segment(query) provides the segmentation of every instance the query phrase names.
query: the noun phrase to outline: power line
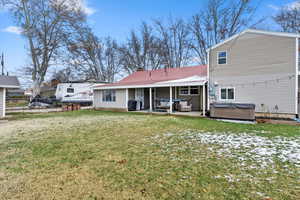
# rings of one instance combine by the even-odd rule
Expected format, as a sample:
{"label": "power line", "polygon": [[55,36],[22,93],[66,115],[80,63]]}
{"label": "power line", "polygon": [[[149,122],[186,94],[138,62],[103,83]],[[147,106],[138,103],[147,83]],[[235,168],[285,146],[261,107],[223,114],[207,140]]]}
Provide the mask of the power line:
{"label": "power line", "polygon": [[[292,80],[292,79],[296,78],[296,75],[287,75],[289,76],[285,76],[278,78],[271,79],[267,80],[255,81],[240,83],[238,83],[234,84],[236,83],[221,84],[217,84],[218,87],[226,87],[224,86],[229,87],[227,86],[232,87],[236,87],[240,86],[243,87],[251,85],[254,87],[260,84],[263,84],[268,85],[270,83],[278,83],[276,84],[280,83],[280,81],[288,80]],[[213,87],[215,87],[214,85]]]}

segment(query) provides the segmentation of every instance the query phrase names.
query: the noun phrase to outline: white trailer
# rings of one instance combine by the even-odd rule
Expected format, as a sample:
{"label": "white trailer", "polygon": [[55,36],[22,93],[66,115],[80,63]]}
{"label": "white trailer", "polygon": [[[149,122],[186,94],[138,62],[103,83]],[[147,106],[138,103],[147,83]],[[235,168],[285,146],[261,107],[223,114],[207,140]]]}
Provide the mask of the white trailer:
{"label": "white trailer", "polygon": [[56,99],[62,103],[69,103],[88,104],[92,104],[93,100],[93,87],[95,83],[61,83],[57,85],[56,94],[55,92]]}

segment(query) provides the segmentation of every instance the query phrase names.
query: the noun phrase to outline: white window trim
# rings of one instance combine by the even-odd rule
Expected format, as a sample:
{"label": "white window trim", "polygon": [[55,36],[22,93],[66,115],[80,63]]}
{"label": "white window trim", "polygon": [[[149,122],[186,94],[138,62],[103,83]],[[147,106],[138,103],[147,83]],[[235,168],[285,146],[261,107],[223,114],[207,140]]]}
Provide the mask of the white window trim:
{"label": "white window trim", "polygon": [[191,94],[191,87],[197,87],[195,86],[189,86],[189,95],[192,96],[200,96],[201,90],[199,86],[197,86],[198,90],[198,94]]}
{"label": "white window trim", "polygon": [[[179,87],[179,95],[182,96],[189,96],[190,91],[189,86],[183,86],[181,87]],[[188,93],[186,94],[182,94],[181,91],[181,89],[184,87],[185,88],[186,87],[188,91]]]}
{"label": "white window trim", "polygon": [[[236,97],[236,91],[234,87],[222,87],[220,88],[219,89],[219,100],[222,101],[228,101],[226,102],[231,101],[235,101]],[[226,99],[222,99],[221,92],[222,89],[227,89],[225,90],[232,89],[233,89],[234,95],[233,99],[228,99],[228,93]]]}
{"label": "white window trim", "polygon": [[[179,96],[200,96],[201,90],[200,92],[200,88],[201,87],[197,86],[198,90],[198,94],[191,94],[191,87],[197,87],[195,86],[183,86],[181,87],[179,87]],[[187,94],[183,94],[181,93],[181,89],[182,87],[187,87],[188,93]]]}
{"label": "white window trim", "polygon": [[[227,65],[228,63],[228,52],[226,50],[222,51],[217,51],[217,65]],[[226,58],[225,56],[226,60],[226,63],[224,64],[219,64],[219,53],[223,53],[224,51],[226,53]]]}
{"label": "white window trim", "polygon": [[[116,102],[117,100],[116,90],[112,89],[108,89],[108,90],[103,90],[102,93],[102,102],[107,102],[108,103],[112,102]],[[105,98],[104,99],[105,93],[107,91],[115,91],[115,100],[113,101],[114,100],[108,101],[104,100]]]}

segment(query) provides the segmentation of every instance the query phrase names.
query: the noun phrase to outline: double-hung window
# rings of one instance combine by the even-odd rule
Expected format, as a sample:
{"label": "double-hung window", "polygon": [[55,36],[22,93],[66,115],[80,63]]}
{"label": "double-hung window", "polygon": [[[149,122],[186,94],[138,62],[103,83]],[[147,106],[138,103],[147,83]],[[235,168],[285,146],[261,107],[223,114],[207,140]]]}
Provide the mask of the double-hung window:
{"label": "double-hung window", "polygon": [[116,100],[116,91],[114,90],[103,90],[103,96],[102,98],[103,102],[115,102]]}
{"label": "double-hung window", "polygon": [[235,98],[235,92],[234,88],[221,88],[220,91],[220,99],[223,100],[234,100]]}
{"label": "double-hung window", "polygon": [[220,64],[218,65],[227,64],[227,52],[225,51],[221,51],[223,52],[218,52],[218,64]]}
{"label": "double-hung window", "polygon": [[180,87],[179,94],[182,95],[189,95],[189,87]]}
{"label": "double-hung window", "polygon": [[199,89],[199,87],[197,86],[190,86],[190,95],[199,95],[200,94]]}
{"label": "double-hung window", "polygon": [[179,91],[179,95],[183,96],[188,95],[198,95],[200,94],[200,90],[199,86],[187,86],[183,87],[180,87]]}

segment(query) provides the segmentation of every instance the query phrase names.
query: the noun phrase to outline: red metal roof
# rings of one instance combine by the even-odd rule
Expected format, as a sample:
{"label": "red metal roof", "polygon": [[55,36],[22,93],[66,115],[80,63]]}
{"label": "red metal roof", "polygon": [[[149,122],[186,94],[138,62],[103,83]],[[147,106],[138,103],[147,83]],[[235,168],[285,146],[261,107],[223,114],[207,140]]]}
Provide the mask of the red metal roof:
{"label": "red metal roof", "polygon": [[153,70],[139,71],[135,72],[118,82],[110,84],[99,85],[95,87],[119,86],[134,85],[142,85],[149,84],[166,81],[181,79],[193,76],[207,77],[207,66],[205,65],[201,65],[197,66],[187,67],[176,68],[172,68]]}

